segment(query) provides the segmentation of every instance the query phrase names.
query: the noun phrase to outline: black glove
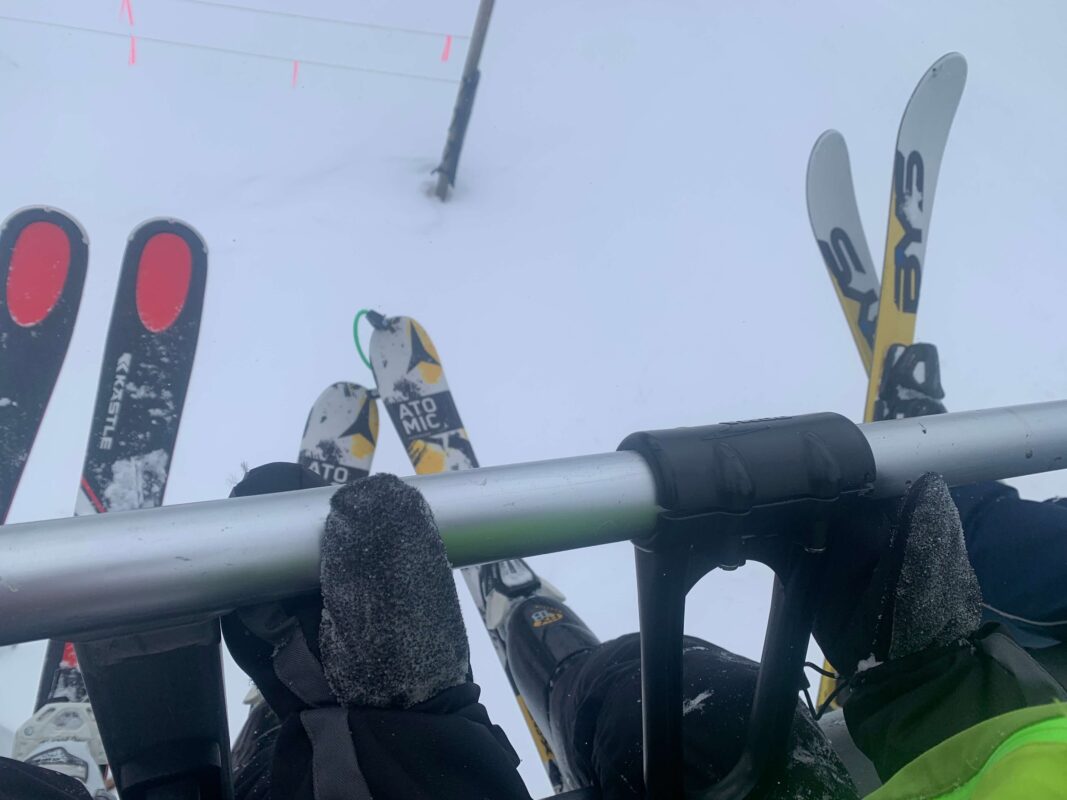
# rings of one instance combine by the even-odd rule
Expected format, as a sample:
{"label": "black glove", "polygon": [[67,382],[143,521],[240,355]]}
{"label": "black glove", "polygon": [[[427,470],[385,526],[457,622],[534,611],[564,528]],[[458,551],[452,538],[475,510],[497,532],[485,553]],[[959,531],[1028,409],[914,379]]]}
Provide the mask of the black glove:
{"label": "black glove", "polygon": [[[268,792],[271,800],[320,800],[331,796],[363,800],[439,800],[446,797],[530,800],[515,767],[519,762],[502,731],[492,724],[469,675],[466,638],[453,579],[436,526],[420,493],[394,477],[380,474],[335,491],[321,547],[321,592],[238,610],[223,619],[223,632],[234,659],[254,680],[280,724],[265,713],[253,713],[234,759],[237,784],[258,798]],[[317,475],[294,464],[278,463],[252,470],[235,490],[234,495],[291,490],[324,485]]]}
{"label": "black glove", "polygon": [[943,478],[930,472],[917,480],[902,499],[889,501],[862,501],[853,517],[836,523],[824,591],[826,596],[815,619],[814,636],[832,664],[845,676],[937,646],[962,640],[978,628],[981,614],[981,591],[967,555],[959,515]]}
{"label": "black glove", "polygon": [[323,611],[319,637],[325,676],[339,700],[345,705],[408,708],[450,687],[466,683],[469,666],[468,642],[450,565],[429,507],[420,493],[392,475],[375,475],[341,488],[333,495],[321,551]]}

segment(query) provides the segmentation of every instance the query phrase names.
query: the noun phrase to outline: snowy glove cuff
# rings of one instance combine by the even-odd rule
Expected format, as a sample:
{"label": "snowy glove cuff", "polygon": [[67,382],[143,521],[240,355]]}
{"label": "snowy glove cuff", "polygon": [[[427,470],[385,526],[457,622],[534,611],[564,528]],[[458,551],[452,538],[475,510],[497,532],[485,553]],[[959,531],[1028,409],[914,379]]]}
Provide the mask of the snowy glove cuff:
{"label": "snowy glove cuff", "polygon": [[394,476],[379,474],[343,487],[333,495],[322,546],[321,581],[324,606],[320,629],[320,646],[324,672],[332,690],[344,705],[408,708],[467,680],[469,665],[468,644],[450,564],[430,509],[420,493]]}

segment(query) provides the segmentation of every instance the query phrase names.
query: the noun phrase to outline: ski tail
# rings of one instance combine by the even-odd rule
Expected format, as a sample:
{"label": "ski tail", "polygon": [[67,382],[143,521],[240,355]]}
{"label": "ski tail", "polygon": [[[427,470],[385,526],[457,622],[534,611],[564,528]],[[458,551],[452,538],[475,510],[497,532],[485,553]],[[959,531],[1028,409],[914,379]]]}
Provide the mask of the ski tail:
{"label": "ski tail", "polygon": [[[815,236],[830,273],[869,377],[863,421],[873,421],[888,351],[895,345],[907,346],[913,343],[928,232],[937,180],[951,125],[966,83],[967,61],[958,53],[949,53],[933,64],[917,85],[902,116],[895,150],[887,237],[881,287],[873,289],[873,339],[870,322],[864,329],[857,321],[856,309],[846,303],[850,299],[871,307],[869,278],[877,279],[859,217],[844,138],[835,131],[827,131],[816,142],[809,160],[807,187],[809,216]],[[817,700],[820,706],[830,702],[838,686],[834,678],[822,677]],[[871,346],[869,359],[864,349],[869,341]],[[832,672],[829,661],[823,667]],[[863,283],[853,281],[858,274]]]}
{"label": "ski tail", "polygon": [[879,281],[862,226],[855,195],[847,146],[842,134],[829,129],[817,139],[808,161],[806,188],[809,220],[821,254],[828,271],[866,372],[870,372],[878,317]]}
{"label": "ski tail", "polygon": [[[193,229],[177,220],[163,219],[145,222],[129,238],[123,260],[104,355],[82,475],[76,501],[76,514],[102,513],[154,507],[162,504],[193,364],[199,331],[206,282],[207,254],[203,241]],[[36,698],[36,711],[49,703],[86,702],[85,680],[74,648],[67,643],[50,642]]]}
{"label": "ski tail", "polygon": [[[880,307],[879,280],[862,225],[856,200],[848,152],[844,137],[836,130],[827,130],[817,139],[809,157],[806,184],[808,214],[813,233],[859,353],[866,375],[870,376]],[[833,696],[837,683],[832,677],[822,676],[819,687],[818,702],[821,706]],[[832,664],[824,660],[823,669],[833,672]]]}
{"label": "ski tail", "polygon": [[131,235],[124,256],[99,382],[76,509],[77,515],[157,507],[162,503],[197,346],[207,274],[207,251],[202,239],[192,228],[176,220],[163,219],[146,222]]}
{"label": "ski tail", "polygon": [[379,419],[376,399],[370,391],[354,383],[336,382],[322,391],[309,412],[302,437],[298,462],[329,482],[341,484],[369,475],[376,446],[379,428]]}
{"label": "ski tail", "polygon": [[[190,226],[170,218],[144,222],[129,238],[123,260],[98,385],[88,445],[75,505],[76,515],[157,507],[162,504],[198,339],[207,274],[207,251],[202,239]],[[55,656],[62,648],[50,647],[38,695],[50,703],[64,698],[48,696],[61,668]]]}
{"label": "ski tail", "polygon": [[[479,467],[478,461],[450,391],[437,350],[423,327],[413,319],[405,317],[386,318],[371,311],[367,316],[375,329],[370,342],[370,361],[378,386],[379,395],[417,474],[423,475]],[[510,610],[524,599],[541,592],[562,600],[562,596],[543,580],[520,558],[463,569],[461,573],[470,591],[503,667],[546,771],[556,791],[563,790],[563,778],[550,744],[517,688],[508,663],[506,645],[500,629]]]}
{"label": "ski tail", "polygon": [[950,129],[966,82],[967,63],[960,53],[950,53],[935,62],[919,82],[902,117],[895,151],[881,292],[875,341],[872,357],[864,419],[871,422],[881,383],[886,353],[892,344],[909,345],[913,343],[928,233],[938,176]]}
{"label": "ski tail", "polygon": [[40,206],[22,209],[7,218],[0,233],[0,329],[0,525],[5,520],[66,355],[80,304],[88,263],[88,238],[75,219],[59,210]]}
{"label": "ski tail", "polygon": [[[173,219],[153,219],[139,226],[129,238],[120,271],[76,505],[76,514],[107,513],[157,507],[163,502],[198,343],[207,275],[207,249],[201,237],[190,226]],[[137,792],[139,783],[155,781],[161,773],[152,755],[172,746],[175,729],[191,740],[214,743],[223,762],[202,770],[196,763],[187,768],[205,785],[230,768],[217,623],[196,623],[147,634],[49,648],[49,656],[62,652],[61,662],[46,663],[38,696],[47,702],[37,716],[44,718],[50,708],[57,719],[70,710],[70,685],[90,695],[92,720],[106,746],[120,794]],[[180,702],[162,688],[183,685]],[[67,742],[44,742],[57,751],[67,749]],[[140,699],[130,704],[129,695]]]}

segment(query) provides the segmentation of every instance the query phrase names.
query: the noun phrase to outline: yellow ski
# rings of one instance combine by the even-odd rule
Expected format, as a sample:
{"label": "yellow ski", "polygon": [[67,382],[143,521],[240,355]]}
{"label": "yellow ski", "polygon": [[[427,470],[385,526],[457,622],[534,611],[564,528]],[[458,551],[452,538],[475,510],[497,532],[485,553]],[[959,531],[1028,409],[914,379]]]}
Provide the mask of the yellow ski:
{"label": "yellow ski", "polygon": [[966,80],[967,66],[962,54],[950,53],[937,61],[926,73],[913,94],[903,116],[897,140],[889,208],[889,218],[876,333],[869,378],[864,420],[871,422],[882,377],[886,352],[892,344],[908,345],[913,342],[929,223],[932,212],[937,179],[949,132]]}
{"label": "yellow ski", "polygon": [[[890,198],[888,229],[880,293],[877,288],[877,277],[858,215],[847,150],[842,136],[835,131],[827,131],[817,141],[808,161],[807,197],[810,222],[869,378],[863,421],[873,421],[887,351],[892,344],[913,344],[927,237],[937,179],[947,138],[966,80],[966,61],[959,53],[950,53],[934,63],[917,85],[904,112],[898,133]],[[820,707],[833,695],[837,681],[825,676],[821,680],[818,700]]]}

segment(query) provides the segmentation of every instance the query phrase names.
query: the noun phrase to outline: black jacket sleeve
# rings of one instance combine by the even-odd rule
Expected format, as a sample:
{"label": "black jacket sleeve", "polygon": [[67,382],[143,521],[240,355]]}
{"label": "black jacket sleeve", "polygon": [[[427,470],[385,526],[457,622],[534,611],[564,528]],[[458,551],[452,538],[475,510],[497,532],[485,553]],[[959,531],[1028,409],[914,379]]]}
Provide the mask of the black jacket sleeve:
{"label": "black jacket sleeve", "polygon": [[5,800],[90,800],[90,796],[84,785],[74,778],[46,769],[7,758],[0,758],[0,796]]}

